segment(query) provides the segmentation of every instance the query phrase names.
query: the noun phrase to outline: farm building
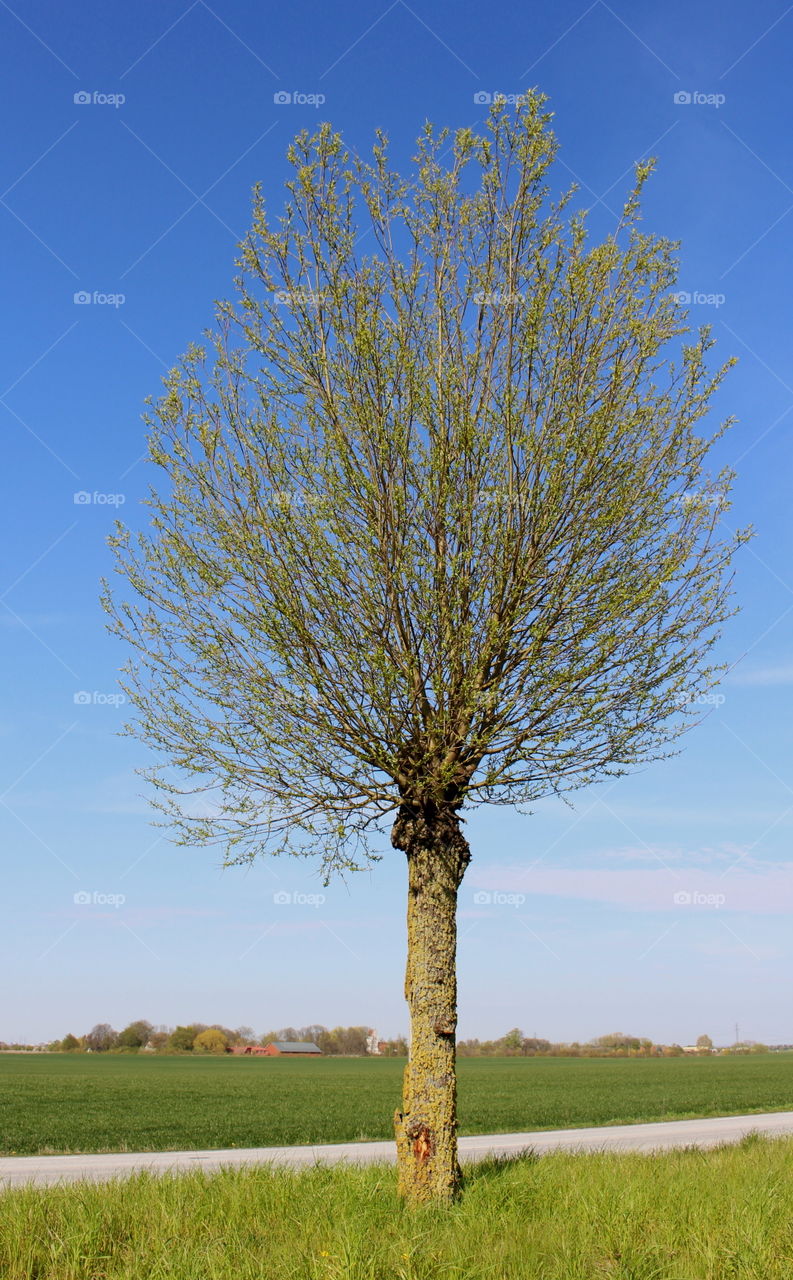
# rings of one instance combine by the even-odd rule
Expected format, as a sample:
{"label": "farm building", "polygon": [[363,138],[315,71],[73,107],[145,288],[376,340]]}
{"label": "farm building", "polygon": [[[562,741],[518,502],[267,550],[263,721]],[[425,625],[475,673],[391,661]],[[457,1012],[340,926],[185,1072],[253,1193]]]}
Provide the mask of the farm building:
{"label": "farm building", "polygon": [[299,1056],[304,1057],[321,1056],[321,1050],[312,1042],[290,1042],[272,1042],[262,1048],[262,1053],[268,1056]]}
{"label": "farm building", "polygon": [[231,1047],[231,1053],[237,1055],[264,1056],[321,1056],[321,1051],[315,1044],[307,1042],[271,1042],[264,1046],[260,1045],[239,1045]]}

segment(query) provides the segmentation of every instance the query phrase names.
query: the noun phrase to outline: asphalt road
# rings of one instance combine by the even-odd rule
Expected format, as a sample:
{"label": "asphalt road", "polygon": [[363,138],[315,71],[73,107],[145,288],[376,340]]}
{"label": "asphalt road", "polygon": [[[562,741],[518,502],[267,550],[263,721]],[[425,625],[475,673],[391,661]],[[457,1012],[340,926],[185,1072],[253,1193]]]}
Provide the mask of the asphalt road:
{"label": "asphalt road", "polygon": [[[295,1168],[321,1163],[350,1163],[395,1162],[393,1141],[306,1146],[149,1153],[119,1153],[10,1157],[0,1158],[0,1188],[34,1182],[41,1185],[84,1180],[101,1181],[128,1176],[143,1169],[157,1174],[201,1168],[210,1172],[225,1167],[268,1163]],[[555,1150],[578,1151],[651,1151],[691,1145],[706,1147],[737,1141],[752,1131],[773,1135],[793,1135],[793,1112],[775,1113],[529,1133],[461,1137],[459,1143],[461,1161],[475,1161],[490,1155],[515,1155],[530,1148],[539,1155]]]}

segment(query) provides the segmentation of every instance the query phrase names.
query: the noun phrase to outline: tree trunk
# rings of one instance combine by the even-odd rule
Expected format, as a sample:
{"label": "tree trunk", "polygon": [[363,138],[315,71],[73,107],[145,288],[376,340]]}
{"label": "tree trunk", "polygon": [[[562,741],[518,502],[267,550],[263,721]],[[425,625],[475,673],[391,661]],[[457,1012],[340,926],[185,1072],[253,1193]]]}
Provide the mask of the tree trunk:
{"label": "tree trunk", "polygon": [[395,1125],[400,1195],[412,1204],[453,1200],[460,1181],[457,1147],[455,1040],[457,1013],[456,988],[456,916],[457,892],[471,853],[453,811],[418,814],[403,804],[392,833],[392,843],[406,852],[408,865],[407,955],[405,993],[410,1012],[411,1031],[409,1057],[404,1076],[402,1110],[395,1113]]}

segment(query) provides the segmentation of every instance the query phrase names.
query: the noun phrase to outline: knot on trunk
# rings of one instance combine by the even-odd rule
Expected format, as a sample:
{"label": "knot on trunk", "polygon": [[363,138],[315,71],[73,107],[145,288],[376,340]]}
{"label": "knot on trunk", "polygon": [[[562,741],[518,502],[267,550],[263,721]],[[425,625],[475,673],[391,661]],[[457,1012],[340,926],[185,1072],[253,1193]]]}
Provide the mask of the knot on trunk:
{"label": "knot on trunk", "polygon": [[411,1140],[414,1158],[419,1166],[423,1165],[434,1155],[435,1145],[431,1130],[425,1123],[415,1123],[406,1128],[406,1136]]}
{"label": "knot on trunk", "polygon": [[406,853],[408,859],[420,860],[422,856],[439,857],[452,870],[456,885],[460,883],[471,857],[469,845],[460,828],[460,821],[453,809],[431,807],[425,808],[403,803],[400,808],[391,833],[391,844]]}

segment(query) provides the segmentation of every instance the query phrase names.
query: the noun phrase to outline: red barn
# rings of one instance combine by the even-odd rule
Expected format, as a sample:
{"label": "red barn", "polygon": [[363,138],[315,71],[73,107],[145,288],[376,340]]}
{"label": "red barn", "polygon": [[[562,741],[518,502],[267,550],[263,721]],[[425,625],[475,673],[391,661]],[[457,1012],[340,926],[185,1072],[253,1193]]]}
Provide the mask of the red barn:
{"label": "red barn", "polygon": [[321,1056],[321,1050],[312,1042],[272,1042],[263,1047],[261,1052],[268,1056],[284,1056],[307,1057]]}

